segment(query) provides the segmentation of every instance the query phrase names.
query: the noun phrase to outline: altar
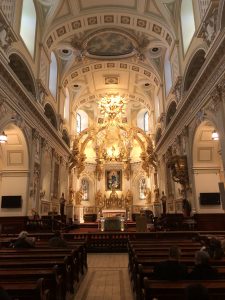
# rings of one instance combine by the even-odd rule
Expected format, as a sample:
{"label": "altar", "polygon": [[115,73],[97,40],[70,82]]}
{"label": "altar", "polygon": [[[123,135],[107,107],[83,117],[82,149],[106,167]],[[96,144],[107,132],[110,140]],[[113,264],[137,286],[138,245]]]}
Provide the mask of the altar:
{"label": "altar", "polygon": [[103,209],[102,211],[102,215],[104,218],[111,217],[125,217],[126,219],[126,209]]}
{"label": "altar", "polygon": [[125,218],[122,216],[114,216],[112,217],[101,217],[100,222],[100,230],[103,231],[124,231],[125,229]]}

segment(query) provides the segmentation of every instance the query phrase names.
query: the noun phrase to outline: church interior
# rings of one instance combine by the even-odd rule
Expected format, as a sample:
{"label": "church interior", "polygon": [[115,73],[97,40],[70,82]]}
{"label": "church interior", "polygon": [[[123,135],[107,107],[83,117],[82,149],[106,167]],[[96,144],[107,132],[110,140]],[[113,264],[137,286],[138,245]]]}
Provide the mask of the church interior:
{"label": "church interior", "polygon": [[[225,232],[225,192],[224,188],[225,148],[225,0],[17,0],[0,0],[0,204],[0,218],[2,238],[10,234],[17,234],[22,230],[41,232],[52,232],[57,229],[76,232],[82,235],[92,232],[104,233],[123,232],[125,240],[129,233],[144,232],[148,234],[159,232],[185,231],[184,236],[198,232]],[[153,299],[146,296],[137,293],[136,299]],[[103,298],[125,300],[130,298],[124,294],[121,298]],[[98,299],[80,296],[76,299]]]}

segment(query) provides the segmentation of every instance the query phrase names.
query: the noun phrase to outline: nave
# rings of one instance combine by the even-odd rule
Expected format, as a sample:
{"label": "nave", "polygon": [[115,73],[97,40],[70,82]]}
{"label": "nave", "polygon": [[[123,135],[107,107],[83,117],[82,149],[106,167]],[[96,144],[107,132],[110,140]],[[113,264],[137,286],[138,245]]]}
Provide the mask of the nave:
{"label": "nave", "polygon": [[74,300],[134,300],[128,271],[128,257],[127,253],[96,253],[98,254],[88,253],[88,271],[85,277],[81,283],[75,296]]}

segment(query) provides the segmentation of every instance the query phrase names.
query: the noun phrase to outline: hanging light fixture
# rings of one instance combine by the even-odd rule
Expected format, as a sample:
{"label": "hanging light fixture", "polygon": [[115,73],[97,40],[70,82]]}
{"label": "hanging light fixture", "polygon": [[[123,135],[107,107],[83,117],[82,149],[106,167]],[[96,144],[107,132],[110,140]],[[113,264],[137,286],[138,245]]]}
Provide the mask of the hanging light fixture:
{"label": "hanging light fixture", "polygon": [[215,140],[219,140],[219,135],[217,131],[215,130],[214,129],[211,136],[212,140],[217,141]]}
{"label": "hanging light fixture", "polygon": [[0,143],[6,143],[8,139],[7,136],[4,131],[0,134]]}

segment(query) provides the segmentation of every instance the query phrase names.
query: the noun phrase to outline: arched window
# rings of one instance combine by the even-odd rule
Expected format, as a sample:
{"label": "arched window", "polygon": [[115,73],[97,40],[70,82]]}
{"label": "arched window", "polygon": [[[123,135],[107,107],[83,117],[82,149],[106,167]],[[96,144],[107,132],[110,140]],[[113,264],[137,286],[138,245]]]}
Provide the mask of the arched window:
{"label": "arched window", "polygon": [[34,56],[35,43],[36,23],[36,12],[34,4],[32,0],[23,0],[20,29],[20,34],[22,38],[32,57]]}
{"label": "arched window", "polygon": [[185,54],[188,48],[195,31],[195,25],[193,7],[192,0],[182,0],[181,7],[181,22],[182,32],[183,44],[184,52]]}
{"label": "arched window", "polygon": [[69,121],[70,105],[70,101],[69,92],[67,88],[66,89],[66,96],[64,104],[64,118],[67,122]]}
{"label": "arched window", "polygon": [[169,52],[167,51],[165,56],[164,67],[165,84],[166,90],[166,96],[168,95],[172,86],[172,74],[171,65],[169,57]]}
{"label": "arched window", "polygon": [[142,200],[146,199],[146,190],[147,192],[146,186],[146,182],[145,178],[141,178],[139,182],[139,196],[140,200]]}
{"label": "arched window", "polygon": [[142,109],[138,112],[137,117],[137,127],[138,127],[145,131],[149,131],[149,114],[147,110],[146,109]]}
{"label": "arched window", "polygon": [[53,51],[51,54],[51,57],[50,69],[49,80],[49,89],[53,97],[56,98],[57,86],[57,62],[56,57]]}
{"label": "arched window", "polygon": [[83,193],[82,200],[84,201],[88,201],[89,199],[89,182],[85,179],[84,178],[81,182],[81,189]]}
{"label": "arched window", "polygon": [[144,121],[143,119],[144,123],[144,131],[147,132],[149,128],[149,115],[147,111],[144,113]]}
{"label": "arched window", "polygon": [[76,117],[77,124],[76,122],[76,129],[79,134],[81,131],[81,116],[78,112],[77,114]]}
{"label": "arched window", "polygon": [[88,128],[88,115],[85,111],[81,110],[78,110],[77,113],[77,131],[78,133],[82,131],[87,128]]}

